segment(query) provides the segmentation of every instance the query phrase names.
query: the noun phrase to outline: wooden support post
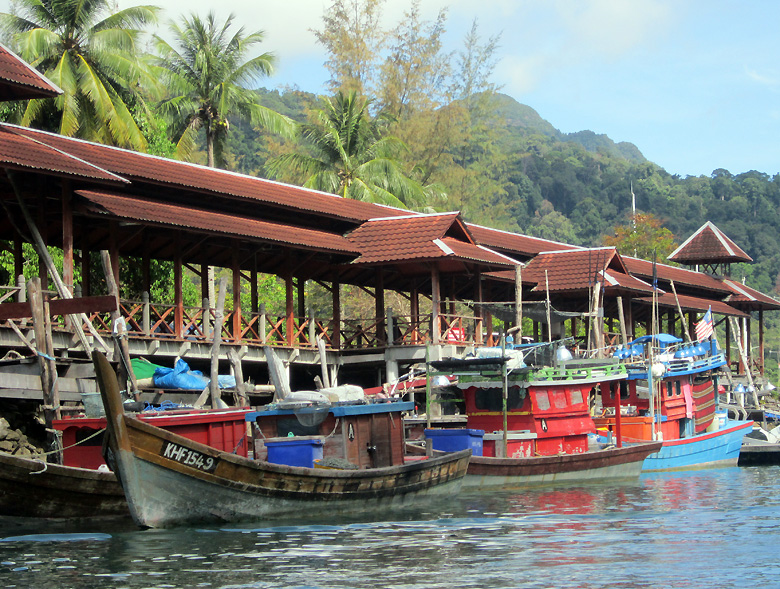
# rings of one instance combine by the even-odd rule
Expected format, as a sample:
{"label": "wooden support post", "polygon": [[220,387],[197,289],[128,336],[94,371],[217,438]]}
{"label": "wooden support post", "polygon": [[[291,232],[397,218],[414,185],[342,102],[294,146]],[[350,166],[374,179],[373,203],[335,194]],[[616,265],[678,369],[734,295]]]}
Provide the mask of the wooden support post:
{"label": "wooden support post", "polygon": [[341,322],[342,318],[341,311],[340,282],[338,281],[333,281],[332,286],[332,297],[333,317],[334,325],[332,341],[332,345],[336,350],[340,350],[341,340]]}
{"label": "wooden support post", "polygon": [[144,291],[141,296],[142,304],[142,327],[143,333],[147,336],[151,336],[151,320],[150,297],[148,291]]}
{"label": "wooden support post", "polygon": [[177,236],[174,258],[174,333],[176,338],[183,338],[183,276],[181,251],[178,238]]}
{"label": "wooden support post", "polygon": [[91,296],[91,252],[82,246],[81,253],[81,274],[82,296]]}
{"label": "wooden support post", "polygon": [[205,265],[200,265],[201,293],[201,300],[208,300],[213,306],[214,301],[210,299],[209,282],[209,267]]}
{"label": "wooden support post", "polygon": [[233,341],[239,343],[242,338],[242,314],[241,291],[241,276],[239,260],[239,254],[240,250],[238,241],[235,240],[232,251],[232,280],[233,302],[233,313],[232,317],[233,321],[232,329],[233,333]]}
{"label": "wooden support post", "polygon": [[267,341],[267,332],[266,315],[267,313],[265,303],[259,304],[258,313],[259,314],[258,321],[258,327],[260,339],[262,344],[265,345]]}
{"label": "wooden support post", "polygon": [[141,261],[142,277],[142,290],[148,293],[151,292],[151,279],[150,256],[148,251],[144,251]]}
{"label": "wooden support post", "polygon": [[295,317],[294,314],[294,298],[293,277],[289,272],[285,277],[285,283],[286,307],[285,309],[286,323],[285,342],[287,346],[293,346],[294,326]]}
{"label": "wooden support post", "polygon": [[[45,217],[46,207],[45,197],[41,194],[37,197],[38,213],[38,225],[39,233],[44,246],[48,246],[48,231],[46,219]],[[47,266],[45,262],[45,257],[39,253],[38,270],[39,277],[41,280],[40,287],[42,291],[48,290],[48,283]]]}
{"label": "wooden support post", "polygon": [[[48,352],[46,332],[45,313],[40,277],[34,277],[27,283],[27,289],[32,315],[35,346],[37,352],[43,401],[46,406],[53,407],[54,403],[52,391],[52,367],[56,372],[56,366],[46,357],[53,358]],[[47,417],[47,425],[50,425],[50,411]]]}
{"label": "wooden support post", "polygon": [[483,342],[484,331],[483,318],[483,311],[482,304],[483,300],[482,281],[482,276],[478,273],[476,277],[475,292],[475,300],[476,304],[474,310],[476,323],[475,328],[474,343],[480,346]]}
{"label": "wooden support post", "polygon": [[23,243],[20,237],[14,240],[14,272],[15,276],[23,276],[24,272],[24,262]]}
{"label": "wooden support post", "polygon": [[116,222],[109,222],[109,250],[112,274],[118,290],[120,288],[119,263],[119,254],[117,240],[118,226]]}
{"label": "wooden support post", "polygon": [[625,321],[624,304],[623,300],[621,296],[616,297],[618,312],[618,319],[620,324],[622,343],[623,346],[627,345],[628,341],[626,325]]}
{"label": "wooden support post", "polygon": [[432,327],[431,340],[434,345],[438,345],[440,341],[441,331],[440,304],[440,284],[438,268],[434,265],[431,270],[432,313]]}
{"label": "wooden support post", "polygon": [[764,356],[765,352],[764,343],[764,326],[763,309],[759,309],[758,313],[759,329],[759,349],[758,353],[759,359],[759,370],[761,375],[764,376],[765,372],[765,365]]}
{"label": "wooden support post", "polygon": [[607,386],[615,385],[614,393],[615,397],[614,401],[615,417],[615,429],[616,447],[622,447],[622,422],[621,401],[620,386],[623,381],[614,381],[613,383],[609,383]]}
{"label": "wooden support post", "polygon": [[414,283],[410,292],[410,320],[412,324],[411,337],[411,343],[415,345],[419,343],[421,340],[419,325],[419,295],[416,283]]}
{"label": "wooden support post", "polygon": [[250,284],[251,302],[251,312],[257,315],[259,302],[258,297],[258,281],[257,258],[256,252],[252,257],[252,264]]}
{"label": "wooden support post", "polygon": [[26,290],[24,275],[20,274],[17,277],[17,288],[18,286],[17,302],[26,302],[27,299]]}
{"label": "wooden support post", "polygon": [[299,277],[296,281],[297,299],[297,310],[298,316],[302,321],[306,316],[305,285],[306,281],[303,277]]}
{"label": "wooden support post", "polygon": [[212,408],[217,408],[220,397],[220,392],[218,383],[219,367],[219,354],[222,337],[221,336],[224,319],[224,307],[226,295],[227,278],[224,275],[220,280],[218,298],[215,313],[215,324],[214,333],[212,341],[209,392],[210,392],[211,404]]}
{"label": "wooden support post", "polygon": [[523,314],[522,309],[522,266],[518,263],[515,267],[515,318],[516,338],[516,342],[518,345],[522,344],[522,318]]}
{"label": "wooden support post", "polygon": [[385,306],[384,277],[383,269],[377,269],[375,292],[375,310],[376,324],[377,342],[381,345],[385,345],[391,340],[387,338],[385,332],[385,324],[384,320]]}
{"label": "wooden support post", "polygon": [[241,360],[234,349],[230,349],[228,352],[228,358],[232,366],[236,382],[236,393],[234,401],[237,406],[245,407],[249,405],[248,399],[246,393]]}
{"label": "wooden support post", "polygon": [[74,279],[74,251],[72,201],[72,193],[69,180],[63,180],[62,185],[62,232],[63,268],[63,282],[73,293]]}

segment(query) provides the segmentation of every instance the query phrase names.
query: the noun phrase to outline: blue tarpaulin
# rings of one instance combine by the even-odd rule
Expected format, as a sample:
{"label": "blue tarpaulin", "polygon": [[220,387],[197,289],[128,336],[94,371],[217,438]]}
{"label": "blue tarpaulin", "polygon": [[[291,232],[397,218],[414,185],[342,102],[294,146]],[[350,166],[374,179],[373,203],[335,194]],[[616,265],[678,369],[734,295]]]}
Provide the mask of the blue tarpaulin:
{"label": "blue tarpaulin", "polygon": [[[195,370],[191,370],[188,364],[183,359],[178,359],[174,368],[158,367],[153,374],[153,381],[155,386],[167,389],[202,390],[209,386],[210,379],[205,377],[202,372]],[[234,377],[230,375],[219,375],[218,380],[219,388],[230,388],[235,387],[236,383]]]}

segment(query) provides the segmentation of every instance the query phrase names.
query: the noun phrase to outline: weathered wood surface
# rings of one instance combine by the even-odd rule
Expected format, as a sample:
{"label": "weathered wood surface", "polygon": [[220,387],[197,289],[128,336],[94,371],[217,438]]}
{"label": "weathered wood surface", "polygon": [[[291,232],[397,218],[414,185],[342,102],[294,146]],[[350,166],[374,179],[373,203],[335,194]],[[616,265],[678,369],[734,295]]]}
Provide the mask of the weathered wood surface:
{"label": "weathered wood surface", "polygon": [[470,461],[468,471],[464,486],[485,488],[492,487],[517,487],[567,482],[572,483],[635,479],[640,475],[644,459],[661,448],[662,442],[655,442],[594,451],[577,454],[568,454],[553,456],[538,456],[526,458],[502,458],[473,456]]}
{"label": "weathered wood surface", "polygon": [[0,453],[0,515],[24,517],[69,518],[82,518],[130,516],[122,489],[113,473],[44,463],[40,461]]}

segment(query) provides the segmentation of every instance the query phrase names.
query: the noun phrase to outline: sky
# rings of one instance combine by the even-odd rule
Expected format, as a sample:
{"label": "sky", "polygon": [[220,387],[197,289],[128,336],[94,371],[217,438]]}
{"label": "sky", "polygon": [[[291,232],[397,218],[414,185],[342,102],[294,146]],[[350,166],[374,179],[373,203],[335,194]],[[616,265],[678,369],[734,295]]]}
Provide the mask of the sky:
{"label": "sky", "polygon": [[[448,7],[446,49],[457,50],[476,17],[482,38],[501,35],[493,81],[518,102],[531,106],[555,127],[566,133],[587,130],[610,136],[611,140],[633,142],[647,158],[675,175],[707,175],[722,167],[734,174],[754,170],[773,175],[780,172],[780,40],[776,30],[780,17],[780,2],[771,0],[524,0],[420,0],[424,18],[433,19],[442,7]],[[264,30],[266,39],[257,52],[273,51],[277,58],[275,75],[258,84],[270,88],[290,86],[322,94],[329,76],[323,66],[326,56],[311,30],[322,28],[322,15],[331,0],[166,0],[159,33],[164,33],[165,22],[193,12],[204,15],[212,9],[221,20],[231,13],[247,31]],[[386,0],[382,16],[387,29],[396,25],[412,0]],[[117,0],[121,8],[155,0]],[[8,11],[10,0],[0,0],[0,11]]]}

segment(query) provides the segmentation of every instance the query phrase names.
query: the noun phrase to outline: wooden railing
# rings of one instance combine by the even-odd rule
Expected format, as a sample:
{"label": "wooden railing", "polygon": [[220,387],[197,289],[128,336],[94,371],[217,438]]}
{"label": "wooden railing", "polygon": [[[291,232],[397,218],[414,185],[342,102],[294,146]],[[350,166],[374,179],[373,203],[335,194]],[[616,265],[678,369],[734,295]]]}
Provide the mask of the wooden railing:
{"label": "wooden railing", "polygon": [[[388,346],[423,345],[435,342],[468,345],[496,345],[490,334],[485,332],[482,319],[477,317],[443,314],[438,315],[439,330],[438,338],[434,338],[432,314],[428,313],[415,316],[389,314],[385,317],[358,319],[344,318],[337,327],[334,320],[309,317],[289,317],[263,313],[242,312],[237,327],[234,312],[225,312],[221,334],[224,341],[262,345],[316,348],[318,339],[323,339],[328,349],[368,349]],[[215,323],[215,310],[201,307],[181,307],[178,313],[175,305],[152,303],[145,298],[140,301],[120,301],[121,314],[125,318],[127,333],[132,337],[210,342]],[[94,328],[101,332],[109,332],[112,328],[109,313],[93,313],[88,317]]]}

